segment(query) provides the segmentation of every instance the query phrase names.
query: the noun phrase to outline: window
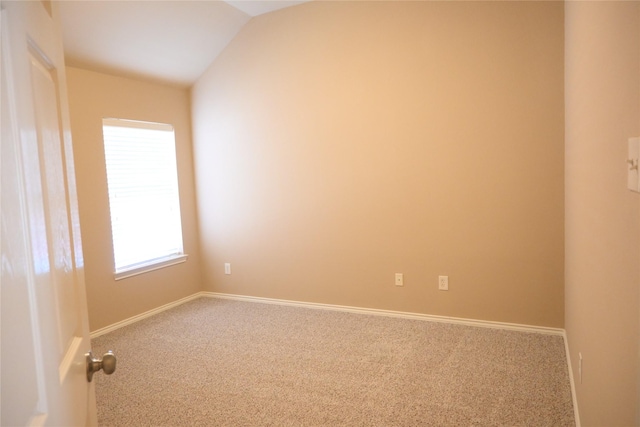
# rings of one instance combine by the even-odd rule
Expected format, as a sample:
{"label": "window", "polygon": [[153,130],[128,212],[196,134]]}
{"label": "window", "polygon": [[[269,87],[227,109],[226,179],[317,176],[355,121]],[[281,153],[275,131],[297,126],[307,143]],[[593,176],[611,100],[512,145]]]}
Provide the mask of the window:
{"label": "window", "polygon": [[103,119],[103,131],[115,265],[116,280],[185,261],[183,247],[176,164],[174,131],[172,125],[119,119]]}

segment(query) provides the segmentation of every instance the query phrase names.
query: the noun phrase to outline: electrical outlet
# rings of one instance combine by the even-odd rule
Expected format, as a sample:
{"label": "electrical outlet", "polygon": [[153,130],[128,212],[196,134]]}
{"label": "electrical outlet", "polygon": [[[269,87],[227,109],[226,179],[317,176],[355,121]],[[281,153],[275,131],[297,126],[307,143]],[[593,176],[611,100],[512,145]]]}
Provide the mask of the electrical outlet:
{"label": "electrical outlet", "polygon": [[403,286],[403,274],[401,273],[396,273],[395,276],[395,285],[398,286]]}
{"label": "electrical outlet", "polygon": [[628,158],[627,162],[628,168],[628,189],[636,192],[640,192],[640,145],[640,136],[635,138],[630,138],[628,141]]}
{"label": "electrical outlet", "polygon": [[226,275],[230,275],[231,273],[231,264],[229,263],[225,263],[224,266],[225,273]]}
{"label": "electrical outlet", "polygon": [[438,285],[438,289],[448,291],[448,276],[439,276]]}

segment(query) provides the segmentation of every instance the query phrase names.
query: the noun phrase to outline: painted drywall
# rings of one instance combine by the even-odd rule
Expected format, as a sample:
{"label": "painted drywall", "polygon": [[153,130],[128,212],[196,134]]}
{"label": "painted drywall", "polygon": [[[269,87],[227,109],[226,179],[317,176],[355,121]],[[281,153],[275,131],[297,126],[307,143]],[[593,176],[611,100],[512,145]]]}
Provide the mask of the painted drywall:
{"label": "painted drywall", "polygon": [[[191,144],[190,104],[188,90],[104,74],[67,66],[67,76],[72,136],[74,144],[79,209],[82,234],[90,327],[93,331],[201,291],[198,233],[196,215]],[[166,123],[174,125],[184,246],[184,250],[189,256],[187,262],[117,281],[114,278],[114,265],[101,120],[106,117]]]}
{"label": "painted drywall", "polygon": [[[566,2],[566,326],[582,426],[621,426],[640,425],[637,415],[640,396],[638,389],[639,360],[640,266],[640,195],[627,190],[627,138],[640,135],[640,1],[628,2]],[[583,357],[582,382],[579,377],[579,352]]]}
{"label": "painted drywall", "polygon": [[[312,2],[253,18],[192,88],[194,147],[205,290],[237,294],[556,327],[563,327],[564,287],[564,201],[563,6],[561,2]],[[438,291],[438,275],[449,275],[449,291]],[[394,286],[394,273],[404,273],[404,287]],[[231,275],[224,274],[224,262],[232,263]]]}

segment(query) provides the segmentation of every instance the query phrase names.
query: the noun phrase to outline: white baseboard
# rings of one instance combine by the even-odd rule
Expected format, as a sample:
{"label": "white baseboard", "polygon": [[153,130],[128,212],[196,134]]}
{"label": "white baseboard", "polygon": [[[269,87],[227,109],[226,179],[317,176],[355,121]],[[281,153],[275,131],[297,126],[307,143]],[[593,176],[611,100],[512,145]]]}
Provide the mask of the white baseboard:
{"label": "white baseboard", "polygon": [[200,297],[204,297],[270,304],[356,313],[435,322],[456,324],[479,327],[556,335],[562,336],[564,342],[572,395],[576,427],[581,427],[576,395],[575,386],[567,337],[565,329],[490,321],[431,315],[415,313],[366,308],[317,303],[258,297],[203,291],[159,307],[91,332],[90,337],[94,338],[113,331]]}
{"label": "white baseboard", "polygon": [[566,345],[566,335],[564,329],[529,325],[442,316],[417,313],[396,311],[349,306],[278,299],[202,291],[176,301],[167,304],[96,330],[90,333],[90,337],[94,338],[154,315],[198,298],[205,297],[260,303],[281,305],[347,312],[419,320],[466,325],[471,326],[527,332],[531,332],[563,336]]}
{"label": "white baseboard", "polygon": [[96,330],[90,333],[90,338],[92,339],[113,331],[128,325],[139,321],[187,302],[195,299],[201,297],[202,291],[189,296],[145,312]]}
{"label": "white baseboard", "polygon": [[581,424],[579,414],[577,398],[575,385],[575,381],[573,373],[570,352],[566,331],[564,331],[563,336],[565,346],[565,350],[569,376],[571,389],[573,406],[574,410],[574,415],[576,427],[581,427]]}
{"label": "white baseboard", "polygon": [[564,336],[564,330],[559,328],[546,327],[490,321],[477,320],[424,314],[420,313],[405,312],[338,305],[306,302],[278,299],[258,297],[212,292],[201,292],[200,295],[208,297],[262,303],[320,309],[374,315],[446,323],[450,323],[471,326],[539,333]]}

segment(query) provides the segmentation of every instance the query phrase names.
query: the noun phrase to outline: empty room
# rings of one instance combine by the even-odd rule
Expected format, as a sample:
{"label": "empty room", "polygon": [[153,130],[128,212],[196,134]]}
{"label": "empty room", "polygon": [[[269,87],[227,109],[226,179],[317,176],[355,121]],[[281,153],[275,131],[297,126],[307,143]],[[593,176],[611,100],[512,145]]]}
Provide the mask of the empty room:
{"label": "empty room", "polygon": [[221,1],[2,1],[2,132],[1,425],[217,426],[639,426],[640,419],[640,1]]}

